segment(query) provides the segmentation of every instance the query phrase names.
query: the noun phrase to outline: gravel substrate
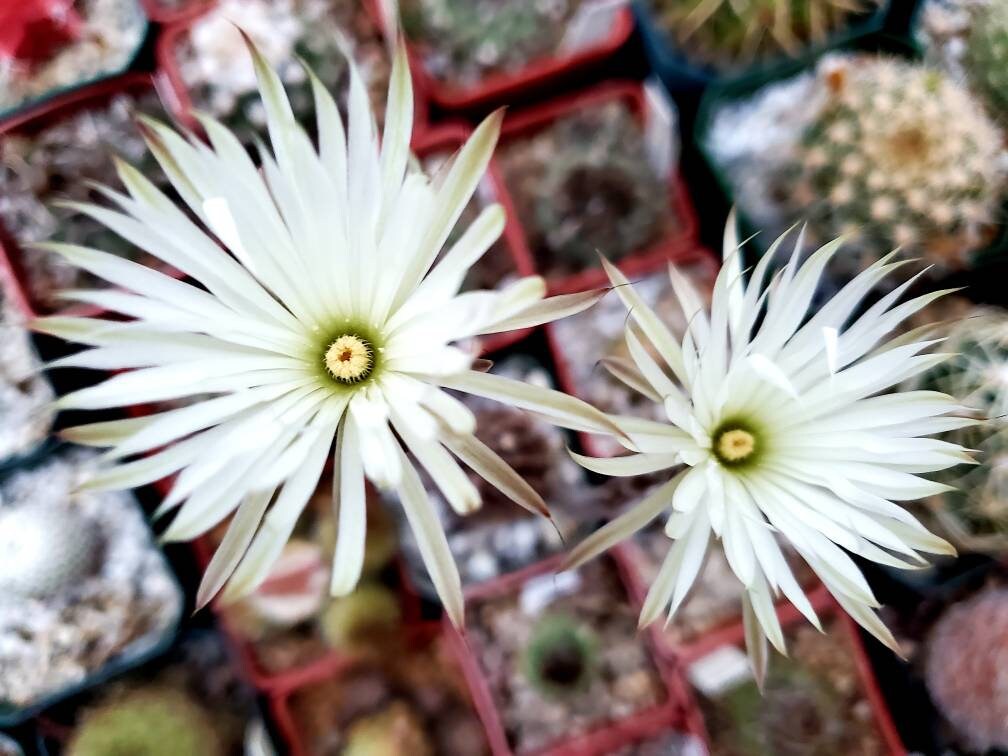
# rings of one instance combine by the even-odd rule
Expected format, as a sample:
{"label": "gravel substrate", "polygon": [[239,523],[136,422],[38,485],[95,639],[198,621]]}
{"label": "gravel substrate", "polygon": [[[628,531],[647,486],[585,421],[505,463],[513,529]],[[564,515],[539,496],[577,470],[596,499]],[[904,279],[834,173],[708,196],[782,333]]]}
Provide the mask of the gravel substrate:
{"label": "gravel substrate", "polygon": [[139,654],[158,644],[179,618],[183,597],[162,554],[155,546],[144,516],[132,496],[126,493],[73,493],[95,461],[92,454],[74,450],[58,455],[31,470],[17,472],[0,484],[0,552],[6,555],[0,566],[0,700],[20,707],[82,681],[109,662]]}

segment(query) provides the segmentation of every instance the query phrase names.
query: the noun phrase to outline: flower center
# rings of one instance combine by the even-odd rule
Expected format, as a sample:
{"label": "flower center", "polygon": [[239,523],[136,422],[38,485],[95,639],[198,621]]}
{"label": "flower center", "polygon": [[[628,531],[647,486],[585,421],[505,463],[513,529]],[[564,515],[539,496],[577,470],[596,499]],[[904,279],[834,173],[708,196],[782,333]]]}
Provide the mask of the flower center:
{"label": "flower center", "polygon": [[756,433],[750,428],[735,423],[724,425],[713,434],[712,450],[715,456],[722,465],[730,467],[744,465],[753,461],[760,451],[758,437]]}
{"label": "flower center", "polygon": [[365,379],[369,376],[374,366],[373,349],[368,341],[356,335],[350,334],[343,334],[334,340],[327,349],[324,359],[326,368],[332,377],[344,383],[356,383]]}

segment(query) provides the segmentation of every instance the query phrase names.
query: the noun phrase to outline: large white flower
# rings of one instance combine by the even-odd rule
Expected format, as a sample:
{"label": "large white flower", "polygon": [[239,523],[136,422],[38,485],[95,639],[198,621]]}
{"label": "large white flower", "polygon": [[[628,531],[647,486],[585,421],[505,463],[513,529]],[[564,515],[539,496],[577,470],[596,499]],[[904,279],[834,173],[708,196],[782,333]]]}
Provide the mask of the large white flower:
{"label": "large white flower", "polygon": [[782,537],[804,558],[848,613],[888,646],[896,643],[873,611],[879,604],[850,554],[896,567],[913,568],[924,562],[917,552],[955,553],[951,546],[929,532],[895,501],[920,499],[947,488],[919,476],[971,460],[962,446],[923,437],[973,422],[953,415],[964,411],[951,397],[932,391],[881,393],[944,359],[945,355],[921,353],[934,343],[917,332],[887,341],[887,335],[910,315],[943,293],[931,293],[897,304],[912,281],[903,284],[854,318],[863,298],[880,279],[904,265],[887,257],[864,271],[809,317],[808,312],[822,272],[842,242],[828,243],[799,266],[800,237],[789,263],[765,286],[769,266],[784,237],[761,259],[744,286],[732,219],[725,238],[725,263],[716,281],[710,315],[685,277],[671,267],[671,280],[689,326],[680,344],[617,269],[607,266],[611,281],[630,312],[625,338],[638,373],[625,366],[618,373],[630,386],[663,404],[669,423],[614,417],[640,453],[605,460],[574,455],[587,468],[605,475],[636,475],[686,465],[637,504],[576,547],[568,562],[579,565],[669,510],[665,531],[674,541],[641,609],[641,625],[655,621],[667,606],[669,619],[681,604],[700,569],[712,534],[719,539],[731,568],[746,588],[744,611],[748,645],[758,674],[766,668],[766,637],[783,653],[785,645],[773,602],[781,593],[818,627],[817,617],[786,563],[777,539]]}
{"label": "large white flower", "polygon": [[351,591],[361,573],[365,528],[365,478],[398,492],[446,610],[457,624],[463,615],[460,581],[438,521],[405,446],[460,514],[479,508],[479,496],[456,457],[525,508],[549,516],[539,496],[474,436],[474,414],[442,388],[463,390],[535,411],[573,429],[619,432],[602,413],[568,396],[474,370],[472,356],[450,342],[482,334],[532,326],[591,305],[598,292],[545,299],[542,278],[523,278],[502,291],[459,292],[465,273],[503,232],[503,208],[488,206],[442,258],[441,249],[483,174],[499,133],[500,113],[487,117],[446,168],[432,181],[410,161],[413,96],[406,57],[400,44],[390,84],[388,113],[381,148],[361,77],[353,70],[346,130],[333,99],[313,76],[319,147],[295,121],[279,79],[256,50],[251,49],[266,111],[272,151],[262,148],[258,168],[235,137],[213,119],[201,118],[210,145],[146,120],[148,144],[192,214],[215,235],[221,246],[132,167],[119,162],[119,175],[129,194],[102,190],[123,212],[92,205],[71,205],[198,282],[190,284],[104,252],[60,243],[45,246],[124,290],[72,291],[68,296],[130,317],[131,321],[53,316],[36,321],[35,328],[95,347],[58,361],[58,365],[129,371],[59,399],[63,408],[90,409],[203,397],[195,403],[137,419],[93,423],[65,433],[74,442],[111,447],[105,459],[117,462],[88,483],[89,488],[133,487],[179,473],[160,511],[179,510],[164,535],[169,541],[196,537],[234,513],[234,518],[199,587],[201,606],[227,584],[225,598],[246,594],[266,576],[318,481],[335,438],[334,508],[339,527],[330,587],[337,595]]}

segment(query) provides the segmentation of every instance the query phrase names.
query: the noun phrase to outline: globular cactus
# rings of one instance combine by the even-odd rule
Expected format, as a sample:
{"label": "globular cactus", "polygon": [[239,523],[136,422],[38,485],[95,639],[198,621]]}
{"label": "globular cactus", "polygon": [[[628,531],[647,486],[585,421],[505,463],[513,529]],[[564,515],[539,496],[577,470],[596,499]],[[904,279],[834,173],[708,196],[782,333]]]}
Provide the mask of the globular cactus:
{"label": "globular cactus", "polygon": [[318,621],[320,633],[329,646],[350,652],[378,646],[396,634],[401,624],[401,613],[399,601],[395,594],[378,584],[361,584],[349,595],[333,599],[321,612]]}
{"label": "globular cactus", "polygon": [[988,4],[979,6],[974,13],[966,43],[964,62],[971,83],[984,98],[995,115],[1003,119],[1008,113],[1008,4],[998,0],[992,0]]}
{"label": "globular cactus", "polygon": [[780,56],[793,56],[813,45],[825,43],[858,16],[879,7],[876,0],[728,0],[652,0],[660,25],[668,31],[690,59],[720,70],[730,70],[757,60]]}
{"label": "globular cactus", "polygon": [[924,671],[927,688],[938,709],[954,727],[964,744],[978,753],[1008,748],[1008,643],[1008,589],[997,587],[983,590],[969,599],[946,610],[931,630],[925,650]]}
{"label": "globular cactus", "polygon": [[181,690],[167,687],[151,687],[136,690],[108,700],[86,710],[66,748],[66,756],[109,756],[130,754],[148,756],[223,756],[226,752],[211,714]]}
{"label": "globular cactus", "polygon": [[522,664],[523,673],[533,688],[545,697],[560,698],[580,692],[589,687],[597,672],[597,639],[593,631],[583,623],[567,615],[553,614],[542,617],[534,628],[523,655]]}
{"label": "globular cactus", "polygon": [[943,392],[961,402],[980,423],[946,432],[944,439],[978,451],[976,466],[961,465],[946,471],[940,479],[954,486],[955,490],[934,497],[929,504],[950,538],[961,546],[973,550],[1001,552],[1008,546],[1008,311],[992,308],[975,308],[962,317],[948,332],[942,349],[954,356],[916,378],[910,387]]}
{"label": "globular cactus", "polygon": [[977,100],[943,73],[912,62],[864,56],[822,63],[818,74],[825,101],[803,135],[790,174],[795,212],[809,218],[816,235],[825,239],[847,234],[850,248],[863,256],[853,268],[862,267],[898,246],[946,269],[964,268],[969,264],[969,254],[991,242],[1005,187],[1004,151],[1001,134]]}
{"label": "globular cactus", "polygon": [[351,725],[347,734],[346,744],[341,752],[343,756],[392,756],[398,754],[408,754],[412,756],[431,756],[434,752],[426,734],[423,723],[415,711],[402,701],[394,701],[386,708],[377,713],[358,719]]}
{"label": "globular cactus", "polygon": [[62,593],[93,574],[100,565],[105,541],[99,525],[93,520],[74,511],[73,507],[49,504],[9,506],[0,505],[0,579],[0,594],[10,594],[24,598],[42,599]]}

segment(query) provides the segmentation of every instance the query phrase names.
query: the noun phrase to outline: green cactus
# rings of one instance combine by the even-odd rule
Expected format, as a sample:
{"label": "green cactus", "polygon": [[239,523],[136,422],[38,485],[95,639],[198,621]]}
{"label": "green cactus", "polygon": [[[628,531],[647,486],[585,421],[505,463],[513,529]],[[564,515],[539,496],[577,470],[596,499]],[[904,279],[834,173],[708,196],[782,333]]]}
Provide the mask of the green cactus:
{"label": "green cactus", "polygon": [[0,561],[0,593],[39,599],[59,594],[94,573],[101,563],[104,539],[100,526],[93,520],[64,505],[25,505],[13,507],[0,507],[0,552],[5,556]]}
{"label": "green cactus", "polygon": [[960,465],[945,472],[940,479],[954,486],[954,490],[933,498],[929,504],[950,538],[960,546],[973,550],[1003,553],[1008,546],[1008,311],[992,308],[975,308],[948,331],[943,349],[954,356],[918,377],[910,387],[944,392],[966,405],[981,423],[944,433],[944,439],[979,451],[977,466]]}
{"label": "green cactus", "polygon": [[488,72],[518,70],[532,60],[553,53],[565,30],[565,22],[580,3],[576,0],[506,0],[408,0],[402,3],[402,24],[407,37],[428,44],[427,66],[437,75],[457,83],[471,84]]}
{"label": "green cactus", "polygon": [[977,8],[971,24],[964,57],[964,63],[973,86],[979,91],[995,114],[1002,119],[1008,114],[1008,4],[993,0],[987,4]]}
{"label": "green cactus", "polygon": [[850,24],[856,17],[878,7],[879,0],[724,0],[651,0],[659,23],[673,37],[689,58],[719,70],[728,70],[774,56],[795,56],[810,46],[823,43]]}
{"label": "green cactus", "polygon": [[562,698],[582,691],[590,685],[597,671],[597,639],[592,631],[582,623],[566,615],[552,614],[539,620],[525,649],[522,660],[522,669],[525,676],[534,689],[544,696],[550,698]]}
{"label": "green cactus", "polygon": [[152,687],[136,690],[103,702],[85,711],[66,748],[66,756],[223,756],[225,750],[211,714],[180,690],[168,687]]}
{"label": "green cactus", "polygon": [[321,635],[331,647],[353,652],[372,647],[396,634],[401,624],[401,612],[398,599],[394,593],[379,584],[366,583],[359,585],[350,595],[333,599],[321,613],[318,622]]}
{"label": "green cactus", "polygon": [[349,728],[345,746],[341,752],[342,756],[392,756],[398,754],[408,754],[412,756],[432,756],[433,749],[425,733],[424,726],[417,714],[404,702],[394,701],[386,708],[375,714],[358,719]]}
{"label": "green cactus", "polygon": [[819,71],[825,102],[803,136],[790,172],[795,212],[809,217],[818,236],[828,239],[847,234],[850,248],[861,252],[852,269],[862,267],[898,246],[947,270],[968,267],[970,253],[991,242],[1005,187],[1005,174],[1001,165],[1002,135],[975,99],[943,73],[915,63],[885,58],[863,56],[821,63]]}

